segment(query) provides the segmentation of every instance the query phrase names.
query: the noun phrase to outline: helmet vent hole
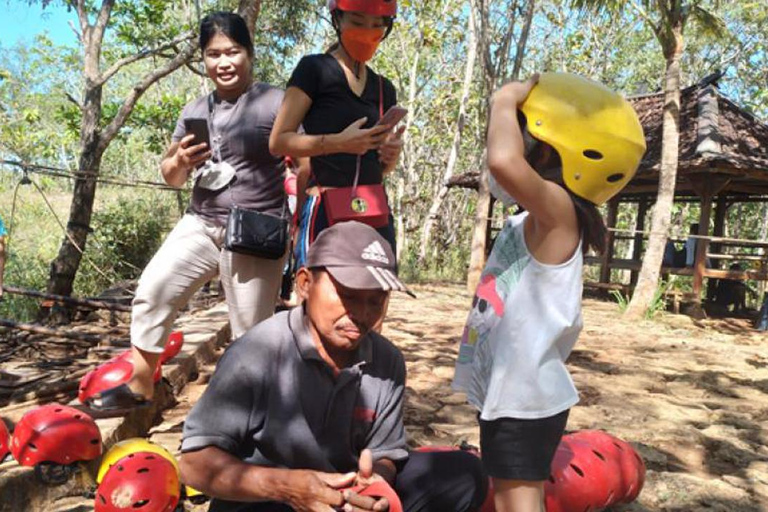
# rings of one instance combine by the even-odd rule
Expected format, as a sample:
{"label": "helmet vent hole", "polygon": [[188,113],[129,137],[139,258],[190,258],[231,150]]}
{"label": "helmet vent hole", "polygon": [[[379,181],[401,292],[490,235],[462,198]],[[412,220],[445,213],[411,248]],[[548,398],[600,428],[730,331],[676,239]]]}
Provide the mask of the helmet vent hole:
{"label": "helmet vent hole", "polygon": [[618,443],[614,442],[613,445],[621,451],[625,451],[623,449]]}
{"label": "helmet vent hole", "polygon": [[149,468],[145,468],[147,467],[143,468],[142,468],[137,471],[138,474],[142,474],[147,473],[150,471]]}
{"label": "helmet vent hole", "polygon": [[570,464],[570,466],[580,477],[584,477],[584,473],[582,469],[577,466],[573,464]]}
{"label": "helmet vent hole", "polygon": [[123,466],[119,466],[121,465],[117,466],[118,471],[123,472],[121,471],[125,471],[124,470]]}
{"label": "helmet vent hole", "polygon": [[78,419],[78,420],[82,418],[82,415],[78,414],[76,414],[75,416],[74,414],[74,419]]}
{"label": "helmet vent hole", "polygon": [[606,180],[610,183],[614,183],[620,181],[626,176],[622,173],[611,174]]}
{"label": "helmet vent hole", "polygon": [[602,461],[605,461],[605,457],[598,451],[594,450],[592,450],[595,455]]}
{"label": "helmet vent hole", "polygon": [[146,455],[146,460],[155,460],[155,457],[152,455],[148,455],[147,457]]}
{"label": "helmet vent hole", "polygon": [[583,155],[587,158],[593,160],[601,160],[604,158],[602,153],[596,150],[590,149],[588,149],[583,151]]}
{"label": "helmet vent hole", "polygon": [[132,508],[137,509],[145,507],[148,503],[149,505],[149,500],[140,500],[132,505]]}
{"label": "helmet vent hole", "polygon": [[98,497],[103,504],[107,504],[107,502],[103,495],[102,494],[98,494]]}
{"label": "helmet vent hole", "polygon": [[98,439],[92,439],[89,444],[96,445],[100,444],[100,440]]}
{"label": "helmet vent hole", "polygon": [[63,411],[63,409],[61,408],[57,408],[53,411],[56,413],[59,413]]}
{"label": "helmet vent hole", "polygon": [[549,477],[549,481],[553,484],[557,483],[556,482],[555,479],[553,475],[550,475]]}
{"label": "helmet vent hole", "polygon": [[636,453],[634,453],[634,455],[637,461],[639,462],[643,462],[640,456]]}
{"label": "helmet vent hole", "polygon": [[33,451],[37,451],[38,450],[37,446],[33,443],[29,442],[31,443],[28,443],[28,447]]}

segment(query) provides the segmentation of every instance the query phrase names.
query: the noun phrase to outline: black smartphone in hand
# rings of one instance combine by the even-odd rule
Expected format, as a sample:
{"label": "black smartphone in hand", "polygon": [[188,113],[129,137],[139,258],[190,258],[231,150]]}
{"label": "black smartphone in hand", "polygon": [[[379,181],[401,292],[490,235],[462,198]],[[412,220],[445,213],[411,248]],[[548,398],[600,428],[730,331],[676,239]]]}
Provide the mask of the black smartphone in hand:
{"label": "black smartphone in hand", "polygon": [[211,148],[210,137],[207,119],[199,118],[188,118],[184,120],[184,124],[187,135],[193,134],[194,138],[190,144],[190,146],[206,143],[209,150]]}

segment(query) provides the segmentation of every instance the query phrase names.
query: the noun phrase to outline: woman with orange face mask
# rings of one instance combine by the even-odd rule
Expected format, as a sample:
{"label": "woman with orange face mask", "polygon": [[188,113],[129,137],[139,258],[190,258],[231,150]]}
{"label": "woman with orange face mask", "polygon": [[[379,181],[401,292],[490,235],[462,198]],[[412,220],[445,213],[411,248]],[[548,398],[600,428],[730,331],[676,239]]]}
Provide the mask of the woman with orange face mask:
{"label": "woman with orange face mask", "polygon": [[[306,190],[307,196],[299,216],[299,234],[296,244],[297,269],[302,266],[309,245],[321,231],[333,223],[344,219],[335,216],[329,196],[334,189],[351,190],[351,209],[365,211],[368,207],[366,200],[356,201],[357,188],[380,187],[384,176],[395,168],[403,146],[402,135],[404,128],[395,129],[395,123],[377,124],[382,114],[397,103],[395,88],[389,80],[375,73],[366,63],[373,58],[378,47],[392,29],[397,9],[397,0],[329,0],[328,5],[338,40],[326,53],[305,56],[299,63],[291,77],[270,138],[270,149],[273,154],[310,157],[311,169]],[[395,247],[394,223],[381,187],[382,197],[383,211],[377,209],[379,220],[369,223]]]}

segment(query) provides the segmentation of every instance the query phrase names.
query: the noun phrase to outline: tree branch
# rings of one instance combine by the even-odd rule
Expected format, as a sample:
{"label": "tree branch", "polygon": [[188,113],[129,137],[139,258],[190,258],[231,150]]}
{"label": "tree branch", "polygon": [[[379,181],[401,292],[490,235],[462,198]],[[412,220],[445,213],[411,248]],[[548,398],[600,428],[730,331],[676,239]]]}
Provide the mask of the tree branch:
{"label": "tree branch", "polygon": [[192,66],[191,62],[186,62],[185,65],[186,68],[195,74],[201,77],[206,78],[207,74]]}
{"label": "tree branch", "polygon": [[68,24],[71,29],[76,36],[78,41],[83,45],[85,45],[82,32],[79,32],[72,21],[70,20],[69,19]]}
{"label": "tree branch", "polygon": [[656,25],[645,10],[638,4],[634,0],[630,0],[630,5],[649,27],[656,33],[657,29]]}
{"label": "tree branch", "polygon": [[262,0],[240,0],[238,6],[237,13],[242,16],[245,20],[252,38],[253,38],[256,24],[259,17]]}
{"label": "tree branch", "polygon": [[65,92],[65,95],[68,100],[82,110],[82,106],[81,103],[68,92]]}
{"label": "tree branch", "polygon": [[99,144],[100,150],[104,151],[117,134],[132,112],[137,102],[150,86],[162,78],[168,75],[189,61],[196,50],[196,45],[191,41],[174,59],[166,63],[166,65],[145,76],[132,90],[125,99],[114,119],[104,129]]}
{"label": "tree branch", "polygon": [[74,2],[74,7],[77,13],[81,29],[81,33],[85,36],[87,32],[89,27],[89,23],[85,6],[84,0],[77,0]]}
{"label": "tree branch", "polygon": [[113,8],[115,0],[103,0],[100,10],[93,28],[94,30],[93,35],[100,43],[103,39],[104,33],[110,18],[112,8]]}
{"label": "tree branch", "polygon": [[192,41],[194,37],[193,33],[188,33],[179,37],[156,48],[152,49],[143,50],[136,54],[124,58],[117,61],[98,78],[95,82],[96,87],[105,83],[121,69],[126,66],[153,55],[157,55],[164,50],[177,45],[185,41]]}
{"label": "tree branch", "polygon": [[512,77],[515,81],[519,79],[523,61],[526,51],[526,47],[535,10],[535,0],[528,0],[528,1],[524,15],[524,25],[517,45]]}

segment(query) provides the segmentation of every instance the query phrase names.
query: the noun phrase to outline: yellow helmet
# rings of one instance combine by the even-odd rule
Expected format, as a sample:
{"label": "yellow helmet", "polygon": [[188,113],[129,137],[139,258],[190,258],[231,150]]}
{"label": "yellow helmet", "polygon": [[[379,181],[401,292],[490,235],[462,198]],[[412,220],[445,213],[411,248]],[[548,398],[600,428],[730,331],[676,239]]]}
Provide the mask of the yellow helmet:
{"label": "yellow helmet", "polygon": [[[102,459],[97,476],[96,483],[100,484],[109,468],[125,457],[135,453],[144,452],[154,453],[169,461],[174,467],[179,478],[180,476],[180,471],[178,463],[173,455],[163,447],[144,438],[130,438],[115,444]],[[201,502],[208,498],[200,492],[189,486],[185,486],[186,496],[194,502]]]}
{"label": "yellow helmet", "polygon": [[562,163],[562,173],[565,186],[575,194],[597,205],[603,204],[619,192],[633,177],[646,149],[644,133],[636,113],[631,104],[620,95],[598,83],[573,74],[563,73],[542,73],[538,82],[520,108],[527,120],[527,130],[531,136],[552,146],[558,153]]}
{"label": "yellow helmet", "polygon": [[167,450],[163,447],[159,445],[142,438],[132,438],[116,443],[106,454],[102,459],[97,476],[96,483],[100,484],[104,476],[111,467],[122,459],[132,454],[140,452],[148,452],[156,454],[169,461],[174,467],[179,477],[180,473],[179,466],[174,456]]}

